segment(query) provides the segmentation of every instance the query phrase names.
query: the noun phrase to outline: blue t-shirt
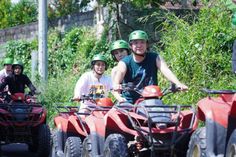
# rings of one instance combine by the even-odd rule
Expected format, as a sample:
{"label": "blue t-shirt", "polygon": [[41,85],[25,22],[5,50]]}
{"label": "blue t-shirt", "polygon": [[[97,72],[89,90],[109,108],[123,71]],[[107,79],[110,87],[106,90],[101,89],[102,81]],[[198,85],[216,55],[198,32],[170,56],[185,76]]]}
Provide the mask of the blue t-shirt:
{"label": "blue t-shirt", "polygon": [[[124,78],[123,83],[127,83],[132,82],[136,88],[141,89],[142,89],[146,86],[151,85],[157,85],[157,71],[158,69],[156,65],[156,58],[160,56],[156,53],[152,52],[147,52],[145,58],[142,62],[138,63],[134,61],[133,56],[132,54],[122,59],[122,61],[126,64],[127,70],[127,71]],[[135,103],[135,102],[140,96],[140,95],[133,91],[125,91],[121,94],[131,103]]]}

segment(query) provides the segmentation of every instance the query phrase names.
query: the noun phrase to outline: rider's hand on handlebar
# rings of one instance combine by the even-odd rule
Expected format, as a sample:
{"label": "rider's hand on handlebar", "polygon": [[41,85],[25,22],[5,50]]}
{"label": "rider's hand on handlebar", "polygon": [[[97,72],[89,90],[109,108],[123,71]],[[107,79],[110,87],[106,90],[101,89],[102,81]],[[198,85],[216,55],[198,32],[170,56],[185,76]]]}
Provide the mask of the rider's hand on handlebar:
{"label": "rider's hand on handlebar", "polygon": [[181,83],[180,84],[176,84],[177,89],[181,90],[179,91],[184,91],[188,90],[188,86],[185,85]]}
{"label": "rider's hand on handlebar", "polygon": [[119,92],[122,90],[122,85],[120,84],[114,84],[113,86],[113,90]]}
{"label": "rider's hand on handlebar", "polygon": [[118,100],[117,101],[120,103],[128,102],[127,101],[125,98],[121,97],[116,99]]}
{"label": "rider's hand on handlebar", "polygon": [[72,98],[71,101],[76,101],[78,102],[82,99],[78,98]]}

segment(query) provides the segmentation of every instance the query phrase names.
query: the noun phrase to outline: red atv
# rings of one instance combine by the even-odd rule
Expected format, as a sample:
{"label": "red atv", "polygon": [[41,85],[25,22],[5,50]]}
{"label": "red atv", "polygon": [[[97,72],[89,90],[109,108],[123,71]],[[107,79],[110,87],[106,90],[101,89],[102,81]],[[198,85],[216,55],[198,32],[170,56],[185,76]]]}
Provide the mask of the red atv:
{"label": "red atv", "polygon": [[41,104],[36,102],[36,98],[34,96],[26,95],[22,93],[16,93],[10,96],[5,92],[2,92],[0,100],[0,139],[1,145],[13,143],[24,143],[28,144],[29,150],[36,153],[38,157],[48,157],[50,150],[50,131],[48,126],[46,123],[46,114],[47,116],[46,110]]}
{"label": "red atv", "polygon": [[88,112],[84,113],[79,111],[77,106],[57,106],[58,114],[54,119],[54,123],[55,127],[53,135],[53,139],[52,152],[51,157],[72,157],[89,156],[93,157],[98,156],[102,156],[106,130],[106,125],[104,119],[106,113],[112,108],[113,104],[110,98],[95,98],[91,95],[89,96],[84,96],[79,101],[92,101],[97,105],[87,107]]}
{"label": "red atv", "polygon": [[149,156],[154,157],[159,156],[163,157],[167,156],[170,157],[174,156],[183,157],[185,156],[190,138],[192,133],[197,127],[197,119],[195,115],[194,109],[192,106],[178,105],[166,105],[161,100],[163,96],[176,91],[173,87],[168,90],[161,91],[159,87],[154,85],[145,87],[143,91],[141,92],[131,85],[127,84],[123,86],[123,90],[132,90],[138,92],[141,96],[134,105],[127,103],[123,103],[112,108],[106,115],[106,128],[109,135],[106,139],[104,149],[104,156],[119,157],[119,152],[122,152],[123,156]]}
{"label": "red atv", "polygon": [[[199,128],[194,132],[192,136],[189,144],[189,148],[187,154],[188,157],[224,157],[222,156],[231,157],[236,157],[236,90],[213,90],[205,89],[202,91],[208,94],[208,96],[202,99],[197,103],[198,111],[197,115],[200,120],[204,122],[204,127]],[[220,95],[217,97],[211,97],[210,94],[215,94]]]}

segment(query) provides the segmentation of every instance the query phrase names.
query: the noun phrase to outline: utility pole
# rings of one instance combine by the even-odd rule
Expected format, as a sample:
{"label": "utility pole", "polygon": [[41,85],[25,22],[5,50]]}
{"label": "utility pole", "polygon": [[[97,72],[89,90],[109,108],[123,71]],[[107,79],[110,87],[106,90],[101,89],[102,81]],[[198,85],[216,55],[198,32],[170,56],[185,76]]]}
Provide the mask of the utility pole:
{"label": "utility pole", "polygon": [[47,45],[47,33],[48,27],[47,10],[47,0],[38,0],[39,7],[38,16],[38,56],[39,64],[38,68],[41,84],[43,84],[47,83],[48,71],[48,62]]}

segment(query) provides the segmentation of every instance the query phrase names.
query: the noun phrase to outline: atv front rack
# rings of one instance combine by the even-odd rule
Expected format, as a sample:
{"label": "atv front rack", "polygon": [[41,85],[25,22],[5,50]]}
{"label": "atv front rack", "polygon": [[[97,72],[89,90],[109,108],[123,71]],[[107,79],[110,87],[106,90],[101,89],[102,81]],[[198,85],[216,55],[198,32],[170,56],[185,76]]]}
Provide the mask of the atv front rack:
{"label": "atv front rack", "polygon": [[42,105],[40,104],[35,103],[31,104],[18,104],[20,105],[14,104],[15,105],[4,103],[6,104],[0,104],[0,110],[1,108],[0,117],[0,124],[6,126],[21,126],[25,124],[27,124],[27,126],[31,126],[34,125],[39,122],[43,113],[43,109],[38,112],[33,111],[33,109],[42,108]]}
{"label": "atv front rack", "polygon": [[[173,150],[175,145],[184,137],[185,133],[189,133],[192,130],[195,119],[195,112],[194,107],[193,107],[189,105],[185,106],[177,105],[169,106],[171,105],[134,105],[133,107],[130,105],[122,105],[118,106],[115,106],[116,109],[127,116],[132,126],[143,139],[148,142],[149,148],[151,151],[158,150]],[[170,121],[160,121],[156,123],[159,124],[163,123],[167,125],[168,126],[174,127],[173,132],[171,132],[172,135],[171,142],[166,144],[166,143],[155,138],[156,134],[158,134],[159,133],[153,131],[153,122],[151,114],[169,114],[176,115],[174,119],[170,119]],[[190,109],[193,113],[192,117],[191,118],[190,124],[188,128],[178,129],[180,124],[180,114],[182,110],[186,109],[186,108]],[[139,110],[137,109],[141,109],[144,111],[141,115],[147,118],[147,125],[148,129],[143,129],[145,128],[139,124],[141,123],[137,123],[137,120],[132,117],[129,111],[133,112]],[[162,109],[162,111],[154,110],[153,109],[159,109],[157,108]],[[166,129],[158,129],[163,131]],[[153,110],[151,112],[150,109],[152,109]]]}
{"label": "atv front rack", "polygon": [[56,108],[59,113],[64,114],[75,115],[78,119],[81,126],[86,135],[88,135],[88,133],[86,129],[86,127],[84,121],[81,117],[81,116],[85,115],[83,116],[88,116],[92,114],[96,111],[106,111],[106,112],[110,110],[113,107],[104,107],[93,105],[91,105],[86,108],[86,110],[87,108],[89,112],[79,112],[79,106],[57,106]]}
{"label": "atv front rack", "polygon": [[113,107],[108,107],[104,106],[104,107],[93,105],[88,106],[87,108],[84,108],[88,110],[88,112],[79,112],[79,106],[57,106],[56,108],[59,113],[73,113],[71,114],[75,113],[79,115],[89,115],[96,111],[108,111]]}

